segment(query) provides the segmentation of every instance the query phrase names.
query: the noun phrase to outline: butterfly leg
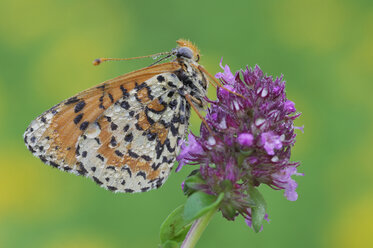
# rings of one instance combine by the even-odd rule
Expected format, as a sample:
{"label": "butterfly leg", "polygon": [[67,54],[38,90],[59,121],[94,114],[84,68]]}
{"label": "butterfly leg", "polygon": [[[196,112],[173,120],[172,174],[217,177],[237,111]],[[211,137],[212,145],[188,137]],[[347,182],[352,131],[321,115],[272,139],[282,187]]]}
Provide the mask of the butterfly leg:
{"label": "butterfly leg", "polygon": [[186,94],[185,97],[188,102],[197,114],[198,116],[202,121],[212,136],[213,134],[213,133],[206,121],[202,115],[194,104],[194,102],[198,104],[198,105],[202,105],[202,102],[196,98],[188,94]]}
{"label": "butterfly leg", "polygon": [[232,91],[223,86],[219,81],[208,72],[205,68],[200,65],[197,67],[196,68],[204,73],[210,77],[216,85],[212,84],[213,86],[217,87],[217,86],[224,89],[225,90],[231,93],[244,99],[247,99],[244,96],[238,93]]}

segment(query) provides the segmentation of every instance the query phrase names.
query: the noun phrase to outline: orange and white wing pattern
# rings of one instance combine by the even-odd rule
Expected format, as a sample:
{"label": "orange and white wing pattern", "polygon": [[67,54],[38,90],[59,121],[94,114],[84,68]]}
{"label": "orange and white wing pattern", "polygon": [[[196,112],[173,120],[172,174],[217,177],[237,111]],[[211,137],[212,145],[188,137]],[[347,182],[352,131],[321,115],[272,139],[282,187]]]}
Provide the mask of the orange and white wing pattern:
{"label": "orange and white wing pattern", "polygon": [[121,99],[107,109],[97,122],[90,124],[85,133],[79,137],[76,149],[76,158],[87,171],[87,176],[92,178],[95,182],[112,191],[125,192],[143,192],[155,188],[160,187],[167,178],[179,151],[179,141],[184,138],[187,129],[190,111],[185,99],[176,91],[183,86],[181,81],[171,73],[163,73],[137,85],[134,90],[130,92],[128,96]]}
{"label": "orange and white wing pattern", "polygon": [[184,138],[187,131],[190,112],[190,104],[186,101],[185,94],[191,94],[201,102],[205,92],[207,83],[204,74],[191,65],[187,58],[179,58],[175,61],[148,67],[105,82],[64,101],[42,114],[29,125],[24,135],[24,140],[29,150],[45,163],[57,168],[93,179],[96,183],[109,190],[117,192],[142,192],[159,187],[166,181],[179,150],[179,141]]}

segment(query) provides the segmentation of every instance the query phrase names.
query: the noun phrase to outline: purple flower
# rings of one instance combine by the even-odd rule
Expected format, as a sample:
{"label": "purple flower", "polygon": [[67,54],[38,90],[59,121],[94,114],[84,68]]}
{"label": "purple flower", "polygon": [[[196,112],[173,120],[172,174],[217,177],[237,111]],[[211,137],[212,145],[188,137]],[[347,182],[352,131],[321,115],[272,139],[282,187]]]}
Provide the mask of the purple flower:
{"label": "purple flower", "polygon": [[297,187],[297,183],[290,177],[293,175],[303,176],[305,174],[301,173],[297,173],[297,168],[295,167],[288,167],[284,169],[272,174],[273,182],[273,183],[276,187],[285,189],[284,196],[290,201],[296,201],[298,197],[298,195],[296,191],[295,191]]}
{"label": "purple flower", "polygon": [[298,196],[296,192],[297,184],[290,176],[295,175],[304,175],[296,172],[300,162],[290,162],[291,149],[295,142],[295,128],[303,131],[303,127],[295,127],[293,122],[301,113],[296,113],[295,104],[286,97],[284,76],[275,79],[264,74],[258,65],[253,69],[247,68],[233,74],[227,64],[224,68],[221,60],[220,65],[225,72],[217,73],[215,77],[219,79],[226,89],[240,94],[245,97],[240,97],[222,88],[217,89],[217,101],[211,101],[205,118],[209,128],[201,124],[199,137],[190,134],[188,138],[188,145],[183,144],[181,154],[176,158],[179,162],[178,170],[187,163],[200,165],[200,176],[204,181],[204,185],[200,185],[199,189],[209,194],[218,195],[223,192],[225,193],[220,209],[224,217],[232,221],[239,214],[243,216],[250,225],[251,221],[251,208],[256,205],[252,202],[255,196],[248,193],[250,188],[265,184],[276,190],[284,190],[285,197],[291,201],[296,200]]}
{"label": "purple flower", "polygon": [[197,142],[193,134],[191,132],[188,136],[188,141],[189,145],[187,146],[184,141],[182,141],[180,154],[178,155],[177,159],[179,163],[178,167],[176,168],[176,172],[180,171],[181,168],[186,164],[192,162],[194,158],[198,157],[199,154],[202,153],[202,149],[201,145]]}
{"label": "purple flower", "polygon": [[284,105],[285,109],[288,113],[292,113],[296,111],[294,102],[293,102],[289,100],[287,100]]}
{"label": "purple flower", "polygon": [[249,147],[253,144],[253,140],[254,138],[252,134],[248,133],[242,133],[238,135],[237,142],[243,147]]}
{"label": "purple flower", "polygon": [[276,135],[271,131],[269,132],[265,132],[261,134],[261,138],[260,139],[261,143],[268,154],[269,155],[273,155],[275,154],[274,149],[281,149],[282,147],[282,140],[281,136],[277,135]]}
{"label": "purple flower", "polygon": [[230,69],[228,65],[225,65],[225,67],[222,66],[223,57],[222,59],[221,57],[220,66],[224,71],[223,73],[220,72],[215,75],[216,78],[218,79],[222,79],[227,83],[234,83],[235,79],[235,78]]}

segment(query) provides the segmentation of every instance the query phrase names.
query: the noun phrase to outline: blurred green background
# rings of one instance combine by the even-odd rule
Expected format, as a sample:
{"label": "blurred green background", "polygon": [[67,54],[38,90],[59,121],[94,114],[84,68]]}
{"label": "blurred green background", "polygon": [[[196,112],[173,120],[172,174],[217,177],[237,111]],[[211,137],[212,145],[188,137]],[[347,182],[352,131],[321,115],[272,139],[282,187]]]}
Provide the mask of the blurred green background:
{"label": "blurred green background", "polygon": [[[291,0],[275,1],[175,1],[97,1],[2,0],[0,4],[0,186],[0,247],[78,248],[157,247],[159,226],[168,214],[185,200],[179,185],[192,168],[187,167],[179,173],[172,173],[168,181],[161,189],[142,194],[114,194],[98,187],[90,180],[59,171],[43,164],[28,151],[23,143],[22,134],[32,119],[58,102],[78,92],[108,79],[148,65],[153,61],[147,60],[108,63],[94,68],[90,62],[97,57],[130,57],[172,50],[178,38],[187,38],[198,44],[202,54],[201,62],[213,75],[220,70],[218,65],[221,57],[234,70],[259,64],[264,72],[275,75],[285,74],[288,96],[303,114],[296,125],[305,125],[305,134],[299,133],[292,159],[303,161],[299,171],[305,173],[305,177],[297,177],[299,198],[296,202],[288,202],[281,192],[262,187],[269,206],[270,224],[265,224],[263,233],[255,234],[240,217],[234,222],[227,222],[218,213],[208,227],[197,246],[206,247],[373,247],[373,168],[372,164],[373,90],[373,2],[369,0],[350,1],[326,0],[302,1]],[[200,122],[194,115],[190,128],[197,133]]]}

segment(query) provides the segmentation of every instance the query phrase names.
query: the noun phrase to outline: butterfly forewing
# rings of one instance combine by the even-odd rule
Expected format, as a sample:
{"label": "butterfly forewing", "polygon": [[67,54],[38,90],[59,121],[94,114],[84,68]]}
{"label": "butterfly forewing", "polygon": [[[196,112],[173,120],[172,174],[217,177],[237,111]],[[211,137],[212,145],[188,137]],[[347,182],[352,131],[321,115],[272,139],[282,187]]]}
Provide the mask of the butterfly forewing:
{"label": "butterfly forewing", "polygon": [[198,65],[193,59],[178,57],[175,61],[152,66],[135,71],[105,82],[80,93],[75,96],[64,101],[45,112],[33,121],[25,131],[24,140],[29,150],[45,163],[62,170],[89,177],[103,187],[112,191],[121,192],[141,192],[160,187],[167,178],[179,151],[179,141],[184,138],[187,131],[190,111],[190,106],[185,97],[189,94],[202,103],[206,93],[207,81],[205,75],[198,69]]}

